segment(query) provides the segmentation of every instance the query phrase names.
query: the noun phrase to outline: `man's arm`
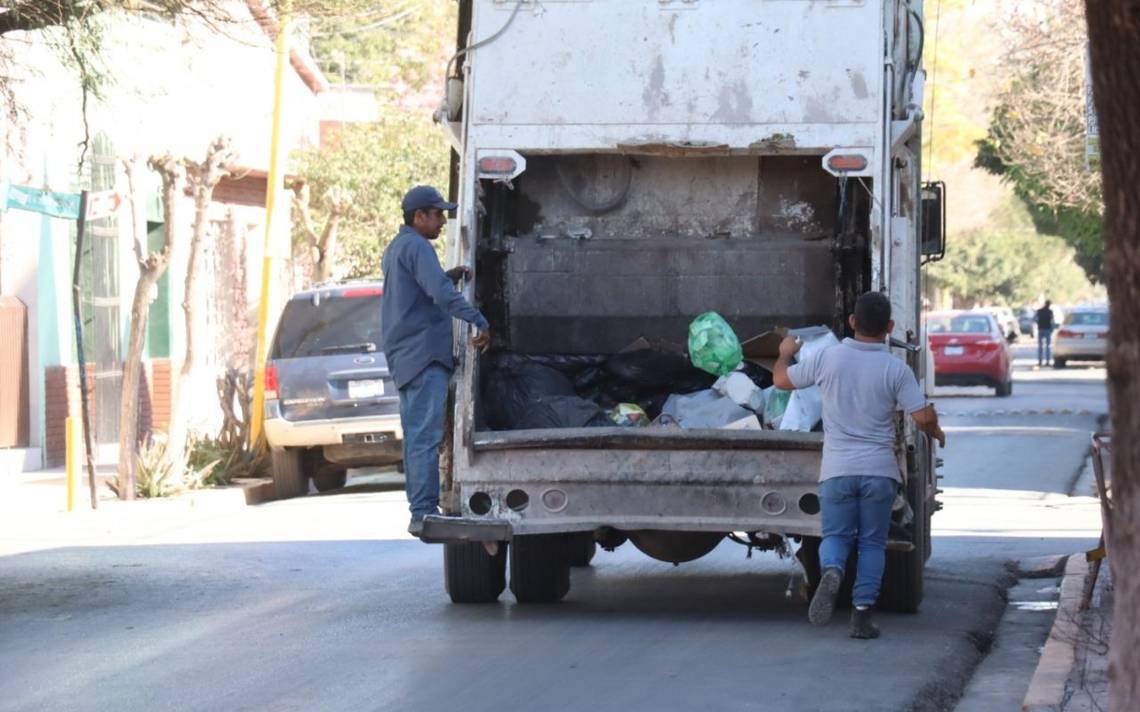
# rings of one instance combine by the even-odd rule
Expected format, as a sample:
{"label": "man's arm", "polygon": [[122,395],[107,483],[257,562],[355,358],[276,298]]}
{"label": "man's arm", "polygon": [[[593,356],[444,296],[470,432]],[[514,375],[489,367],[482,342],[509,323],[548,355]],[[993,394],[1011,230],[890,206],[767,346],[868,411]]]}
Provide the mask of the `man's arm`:
{"label": "man's arm", "polygon": [[931,404],[920,410],[910,413],[918,429],[939,442],[940,447],[945,447],[946,438],[944,433],[939,424],[937,414],[933,405]]}
{"label": "man's arm", "polygon": [[799,351],[802,345],[798,340],[788,335],[782,341],[779,347],[779,354],[773,370],[773,382],[775,386],[784,390],[795,390],[796,388],[788,373],[792,360]]}
{"label": "man's arm", "polygon": [[417,282],[432,299],[451,316],[473,324],[483,331],[489,330],[489,324],[483,315],[467,301],[463,295],[457,291],[448,274],[444,272],[433,250],[425,240],[410,252],[413,263],[413,273]]}

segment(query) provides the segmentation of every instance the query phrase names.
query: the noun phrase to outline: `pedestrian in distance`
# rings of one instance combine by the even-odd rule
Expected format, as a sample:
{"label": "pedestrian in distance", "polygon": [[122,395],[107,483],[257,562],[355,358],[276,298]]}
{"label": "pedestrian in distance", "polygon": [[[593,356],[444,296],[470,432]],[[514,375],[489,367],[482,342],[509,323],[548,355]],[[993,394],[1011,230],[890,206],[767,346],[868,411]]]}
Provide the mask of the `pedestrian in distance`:
{"label": "pedestrian in distance", "polygon": [[399,393],[400,416],[403,433],[403,459],[411,520],[408,531],[414,536],[422,535],[424,516],[439,513],[439,450],[442,443],[449,380],[454,367],[452,335],[452,319],[459,319],[475,326],[472,345],[483,350],[490,344],[489,322],[455,287],[460,280],[471,276],[467,266],[444,271],[431,242],[437,239],[446,220],[445,211],[457,209],[433,187],[417,186],[408,191],[402,201],[404,224],[382,255],[383,295],[381,312],[383,347],[388,366]]}
{"label": "pedestrian in distance", "polygon": [[1043,307],[1037,310],[1035,319],[1038,329],[1038,367],[1051,365],[1052,361],[1051,342],[1053,332],[1055,328],[1055,315],[1051,308],[1051,301],[1046,300]]}
{"label": "pedestrian in distance", "polygon": [[857,545],[858,556],[849,636],[862,639],[878,638],[880,631],[871,619],[871,609],[877,601],[884,571],[886,545],[892,510],[902,480],[895,452],[896,414],[901,409],[910,415],[918,429],[945,446],[945,437],[933,406],[928,404],[917,380],[905,362],[891,355],[887,340],[894,327],[889,299],[881,293],[869,292],[859,297],[849,321],[855,337],[812,354],[793,366],[792,362],[801,344],[790,336],[782,341],[774,371],[775,386],[789,390],[818,386],[823,400],[824,441],[819,490],[823,539],[819,551],[821,579],[809,607],[809,622],[820,626],[831,621],[851,549]]}

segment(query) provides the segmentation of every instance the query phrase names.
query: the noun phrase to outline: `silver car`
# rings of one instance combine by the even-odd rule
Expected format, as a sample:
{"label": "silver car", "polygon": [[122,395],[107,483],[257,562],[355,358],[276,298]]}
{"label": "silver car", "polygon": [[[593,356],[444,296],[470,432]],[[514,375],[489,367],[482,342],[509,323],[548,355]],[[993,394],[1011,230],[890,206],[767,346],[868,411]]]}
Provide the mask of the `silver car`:
{"label": "silver car", "polygon": [[399,397],[382,351],[381,330],[382,286],[378,281],[317,287],[294,295],[285,306],[279,321],[265,372],[265,435],[270,449],[276,494],[279,499],[305,494],[310,478],[319,492],[344,487],[349,467],[402,464],[402,430],[399,417]]}
{"label": "silver car", "polygon": [[1098,307],[1079,307],[1069,311],[1065,316],[1059,328],[1054,332],[1053,359],[1055,368],[1064,368],[1069,361],[1101,361],[1105,360],[1109,325],[1108,307]]}

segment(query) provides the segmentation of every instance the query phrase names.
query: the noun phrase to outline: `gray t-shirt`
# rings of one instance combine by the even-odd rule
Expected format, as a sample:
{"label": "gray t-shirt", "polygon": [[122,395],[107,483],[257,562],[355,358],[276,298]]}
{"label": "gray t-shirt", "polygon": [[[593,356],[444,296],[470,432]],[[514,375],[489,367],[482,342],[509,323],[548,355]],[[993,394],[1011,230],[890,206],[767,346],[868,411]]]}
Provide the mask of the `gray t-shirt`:
{"label": "gray t-shirt", "polygon": [[898,410],[913,413],[927,407],[925,397],[909,367],[901,360],[892,356],[887,345],[862,342],[848,338],[841,343],[813,354],[788,369],[788,377],[797,389],[818,386],[822,395],[823,409],[824,444],[820,480],[843,476],[886,476],[902,481],[895,453],[895,415]]}

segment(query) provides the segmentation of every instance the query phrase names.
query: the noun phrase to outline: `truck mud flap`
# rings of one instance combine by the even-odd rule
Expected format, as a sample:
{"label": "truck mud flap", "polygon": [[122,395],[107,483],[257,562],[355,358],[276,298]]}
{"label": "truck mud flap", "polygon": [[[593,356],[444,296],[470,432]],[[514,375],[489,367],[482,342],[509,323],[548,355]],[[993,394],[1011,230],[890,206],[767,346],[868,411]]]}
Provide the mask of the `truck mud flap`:
{"label": "truck mud flap", "polygon": [[469,541],[474,542],[497,542],[510,540],[512,536],[512,529],[509,522],[502,520],[478,520],[446,516],[430,515],[424,518],[424,527],[420,540],[429,543],[443,543]]}

